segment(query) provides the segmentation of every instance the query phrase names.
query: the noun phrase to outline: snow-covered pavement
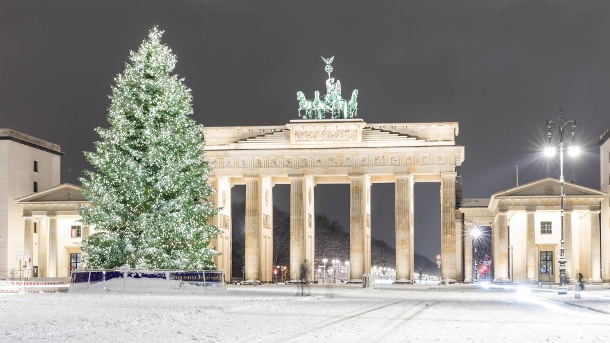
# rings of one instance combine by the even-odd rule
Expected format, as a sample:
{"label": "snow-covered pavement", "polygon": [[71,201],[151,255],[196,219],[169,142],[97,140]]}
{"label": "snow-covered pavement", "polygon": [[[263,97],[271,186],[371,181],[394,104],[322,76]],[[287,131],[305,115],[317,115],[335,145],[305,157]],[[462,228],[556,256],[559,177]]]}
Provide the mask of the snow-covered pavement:
{"label": "snow-covered pavement", "polygon": [[57,293],[0,295],[0,342],[174,342],[191,341],[216,342],[492,342],[610,342],[610,286],[602,286],[583,294],[583,299],[575,300],[573,295],[558,295],[554,292],[539,293],[510,287],[484,289],[477,285],[430,286],[422,285],[388,285],[363,289],[356,285],[311,285],[311,296],[296,296],[296,285],[230,286],[226,292],[219,291],[200,294],[90,293]]}

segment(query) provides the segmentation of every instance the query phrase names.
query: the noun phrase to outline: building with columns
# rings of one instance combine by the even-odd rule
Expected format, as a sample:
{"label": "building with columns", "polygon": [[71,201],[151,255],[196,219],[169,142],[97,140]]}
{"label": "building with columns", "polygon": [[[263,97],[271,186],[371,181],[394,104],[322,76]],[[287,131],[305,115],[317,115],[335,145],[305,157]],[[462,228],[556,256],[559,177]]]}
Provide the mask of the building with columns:
{"label": "building with columns", "polygon": [[[561,232],[560,189],[559,179],[546,178],[493,194],[488,203],[481,198],[478,205],[473,205],[471,200],[463,202],[469,206],[460,207],[464,223],[464,264],[466,268],[465,281],[471,281],[473,273],[472,246],[478,242],[467,233],[476,227],[487,226],[491,227],[491,242],[493,281],[498,282],[515,282],[520,283],[544,281],[549,280],[559,283],[558,260]],[[570,183],[564,183],[564,222],[563,226],[566,258],[566,275],[568,279],[577,279],[578,272],[590,283],[602,283],[601,273],[600,220],[600,202],[607,196],[603,192]]]}
{"label": "building with columns", "polygon": [[610,129],[608,129],[600,137],[598,144],[600,148],[600,190],[605,193],[605,196],[601,203],[601,240],[602,262],[602,279],[606,282],[610,282]]}
{"label": "building with columns", "polygon": [[20,198],[15,201],[22,207],[22,229],[20,233],[23,237],[23,253],[26,260],[31,261],[30,266],[26,270],[25,276],[32,277],[69,277],[71,271],[81,269],[82,265],[80,244],[83,238],[92,233],[90,227],[80,223],[80,204],[89,204],[81,193],[79,187],[71,184],[62,184],[55,187]]}
{"label": "building with columns", "polygon": [[23,216],[23,206],[15,200],[19,198],[60,184],[60,159],[63,154],[59,145],[7,128],[0,128],[0,278],[18,274],[19,271],[32,266],[31,256],[26,256],[24,248]]}
{"label": "building with columns", "polygon": [[300,264],[305,261],[313,264],[315,239],[314,187],[319,184],[341,183],[350,185],[350,279],[359,282],[364,274],[369,274],[371,266],[371,210],[370,188],[373,183],[395,183],[396,251],[396,273],[398,282],[411,282],[413,277],[414,244],[413,237],[414,214],[413,207],[413,191],[415,182],[439,182],[441,190],[442,277],[446,279],[462,280],[462,230],[456,206],[456,169],[464,160],[464,147],[456,145],[455,138],[458,134],[458,123],[404,123],[370,124],[360,119],[326,119],[322,120],[292,120],[289,124],[278,126],[227,127],[204,127],[205,157],[212,169],[209,177],[216,190],[213,200],[221,209],[213,222],[223,231],[213,244],[223,254],[216,259],[218,268],[224,270],[227,277],[231,277],[231,187],[238,184],[246,185],[245,252],[245,278],[264,281],[272,281],[273,208],[272,187],[277,184],[290,184],[290,279],[297,279]]}

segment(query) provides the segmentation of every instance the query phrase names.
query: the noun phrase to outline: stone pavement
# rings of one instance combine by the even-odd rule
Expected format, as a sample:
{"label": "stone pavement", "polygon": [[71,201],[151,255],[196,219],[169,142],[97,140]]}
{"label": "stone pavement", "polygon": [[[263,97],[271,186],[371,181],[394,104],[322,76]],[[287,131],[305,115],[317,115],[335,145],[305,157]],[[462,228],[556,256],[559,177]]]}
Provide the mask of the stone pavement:
{"label": "stone pavement", "polygon": [[531,291],[536,293],[538,296],[578,307],[585,308],[601,313],[610,314],[610,284],[592,285],[585,284],[585,290],[579,293],[581,298],[577,300],[577,295],[574,291],[574,285],[569,286],[567,294],[558,295],[558,290],[556,285],[550,289],[546,288],[542,289],[535,288],[531,288]]}

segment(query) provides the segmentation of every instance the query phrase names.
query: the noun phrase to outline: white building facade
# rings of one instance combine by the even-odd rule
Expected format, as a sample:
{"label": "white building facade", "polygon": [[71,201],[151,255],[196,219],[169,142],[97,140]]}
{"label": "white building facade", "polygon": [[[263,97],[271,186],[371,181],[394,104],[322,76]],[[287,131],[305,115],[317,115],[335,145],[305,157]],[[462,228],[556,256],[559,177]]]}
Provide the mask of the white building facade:
{"label": "white building facade", "polygon": [[24,235],[23,230],[24,222],[22,205],[18,203],[16,199],[60,184],[60,158],[62,154],[60,146],[14,130],[4,128],[0,128],[0,278],[16,275],[19,271],[32,266],[30,258],[25,256],[24,249]]}
{"label": "white building facade", "polygon": [[[545,281],[559,282],[558,260],[562,228],[561,222],[560,183],[558,179],[546,178],[496,193],[492,196],[487,206],[460,208],[464,216],[465,266],[472,266],[472,244],[477,244],[467,233],[477,226],[491,226],[491,243],[493,278],[494,282],[512,282],[521,283]],[[563,231],[566,261],[566,275],[569,280],[576,280],[580,272],[588,283],[602,283],[601,271],[602,261],[600,215],[600,202],[607,196],[603,192],[570,183],[564,183],[564,210]]]}

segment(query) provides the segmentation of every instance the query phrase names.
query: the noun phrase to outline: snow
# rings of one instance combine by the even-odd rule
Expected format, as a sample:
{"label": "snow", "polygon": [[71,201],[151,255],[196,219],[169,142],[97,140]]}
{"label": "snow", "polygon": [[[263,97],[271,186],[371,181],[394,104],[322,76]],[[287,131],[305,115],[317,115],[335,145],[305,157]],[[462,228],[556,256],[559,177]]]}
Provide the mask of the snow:
{"label": "snow", "polygon": [[190,341],[213,342],[454,342],[571,342],[610,341],[610,290],[608,286],[588,287],[589,291],[582,292],[582,299],[574,299],[573,293],[558,296],[556,291],[545,291],[521,287],[492,287],[486,290],[476,285],[431,286],[427,285],[380,285],[364,289],[359,285],[310,285],[311,296],[297,296],[297,285],[228,285],[227,290],[199,293],[182,293],[178,290],[168,290],[164,293],[128,292],[79,292],[0,295],[0,342],[72,342],[81,341],[104,342],[175,342]]}

